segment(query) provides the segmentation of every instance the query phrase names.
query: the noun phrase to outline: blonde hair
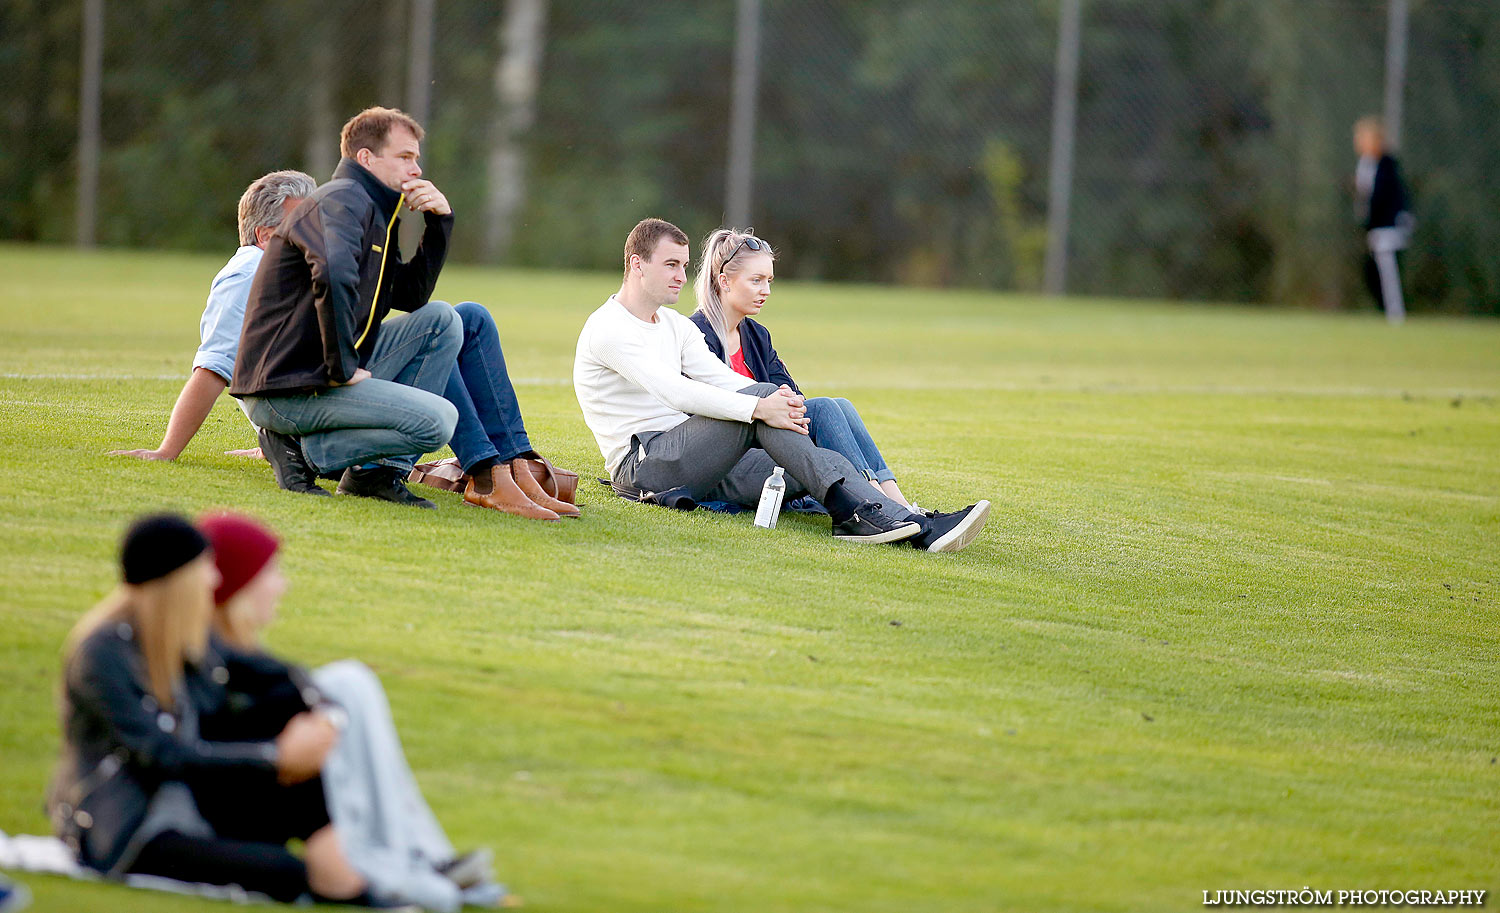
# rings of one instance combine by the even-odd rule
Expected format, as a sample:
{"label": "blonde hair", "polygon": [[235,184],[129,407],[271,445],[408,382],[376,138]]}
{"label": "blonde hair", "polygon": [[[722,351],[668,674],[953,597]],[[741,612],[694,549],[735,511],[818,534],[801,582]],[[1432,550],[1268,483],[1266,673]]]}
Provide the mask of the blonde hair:
{"label": "blonde hair", "polygon": [[729,228],[721,228],[711,233],[705,240],[697,274],[694,280],[694,289],[697,302],[696,311],[705,314],[728,359],[728,324],[717,282],[718,275],[736,275],[743,267],[744,257],[735,255],[745,241],[752,238],[764,247],[750,253],[770,255],[775,260],[775,252],[764,240],[755,236],[752,229],[741,230]]}
{"label": "blonde hair", "polygon": [[163,577],[138,584],[121,584],[81,618],[67,636],[64,651],[64,667],[70,665],[79,645],[96,631],[110,623],[125,622],[135,626],[137,640],[146,668],[149,690],[160,706],[171,711],[174,706],[174,693],[183,676],[184,662],[202,659],[207,642],[209,620],[212,607],[212,590],[204,585],[198,565],[213,558],[206,553]]}
{"label": "blonde hair", "polygon": [[234,646],[247,651],[259,651],[261,647],[257,628],[246,619],[248,607],[243,589],[224,604],[215,606],[213,613],[213,627],[220,636]]}

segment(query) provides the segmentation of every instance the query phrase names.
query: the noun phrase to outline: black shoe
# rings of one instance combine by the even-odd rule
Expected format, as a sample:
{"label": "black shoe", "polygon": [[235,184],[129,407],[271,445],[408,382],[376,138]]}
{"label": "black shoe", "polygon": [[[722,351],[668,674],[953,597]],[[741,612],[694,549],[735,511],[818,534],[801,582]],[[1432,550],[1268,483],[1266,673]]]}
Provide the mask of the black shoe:
{"label": "black shoe", "polygon": [[835,539],[868,544],[878,544],[900,541],[922,533],[922,525],[908,520],[897,520],[886,513],[882,502],[867,502],[859,507],[848,519],[831,527]]}
{"label": "black shoe", "polygon": [[989,501],[982,500],[957,512],[932,514],[924,520],[922,534],[909,540],[913,546],[931,552],[955,552],[967,547],[978,535],[985,523],[991,506]]}
{"label": "black shoe", "polygon": [[402,481],[404,474],[398,470],[383,466],[370,469],[347,468],[337,488],[337,494],[374,498],[402,505],[427,509],[436,509],[436,504],[411,492]]}
{"label": "black shoe", "polygon": [[317,473],[308,462],[302,450],[298,439],[262,428],[258,432],[258,439],[264,457],[270,464],[277,483],[282,489],[294,492],[328,497],[328,492],[316,485]]}

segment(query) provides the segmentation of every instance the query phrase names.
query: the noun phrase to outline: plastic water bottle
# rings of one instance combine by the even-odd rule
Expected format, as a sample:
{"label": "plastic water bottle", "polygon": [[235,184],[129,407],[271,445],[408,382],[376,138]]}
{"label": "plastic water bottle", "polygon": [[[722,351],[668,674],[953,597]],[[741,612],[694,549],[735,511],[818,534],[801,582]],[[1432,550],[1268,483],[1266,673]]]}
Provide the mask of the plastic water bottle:
{"label": "plastic water bottle", "polygon": [[764,485],[756,513],[755,526],[771,529],[776,527],[786,491],[783,468],[777,465]]}

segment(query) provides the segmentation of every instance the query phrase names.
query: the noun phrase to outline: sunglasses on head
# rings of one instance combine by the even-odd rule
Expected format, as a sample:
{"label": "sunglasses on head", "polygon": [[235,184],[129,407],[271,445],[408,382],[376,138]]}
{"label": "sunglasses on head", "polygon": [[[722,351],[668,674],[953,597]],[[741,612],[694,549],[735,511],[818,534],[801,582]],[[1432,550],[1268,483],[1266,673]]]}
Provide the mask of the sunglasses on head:
{"label": "sunglasses on head", "polygon": [[757,252],[769,250],[769,245],[752,235],[746,235],[739,243],[729,257],[724,260],[720,270],[721,275],[723,271],[741,250],[746,248]]}

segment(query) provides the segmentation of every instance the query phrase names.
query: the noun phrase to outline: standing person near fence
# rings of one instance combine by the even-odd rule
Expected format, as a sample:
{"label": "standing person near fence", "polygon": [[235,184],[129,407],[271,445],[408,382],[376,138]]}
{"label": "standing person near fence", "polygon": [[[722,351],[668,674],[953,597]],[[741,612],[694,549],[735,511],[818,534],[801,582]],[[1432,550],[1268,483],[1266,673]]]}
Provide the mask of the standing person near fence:
{"label": "standing person near fence", "polygon": [[1414,220],[1408,208],[1408,197],[1397,160],[1387,150],[1383,125],[1378,118],[1366,117],[1356,123],[1354,129],[1354,148],[1359,157],[1355,175],[1356,214],[1364,225],[1367,251],[1364,261],[1364,274],[1368,288],[1390,323],[1399,324],[1405,320],[1405,308],[1400,271],[1399,254],[1409,246]]}

